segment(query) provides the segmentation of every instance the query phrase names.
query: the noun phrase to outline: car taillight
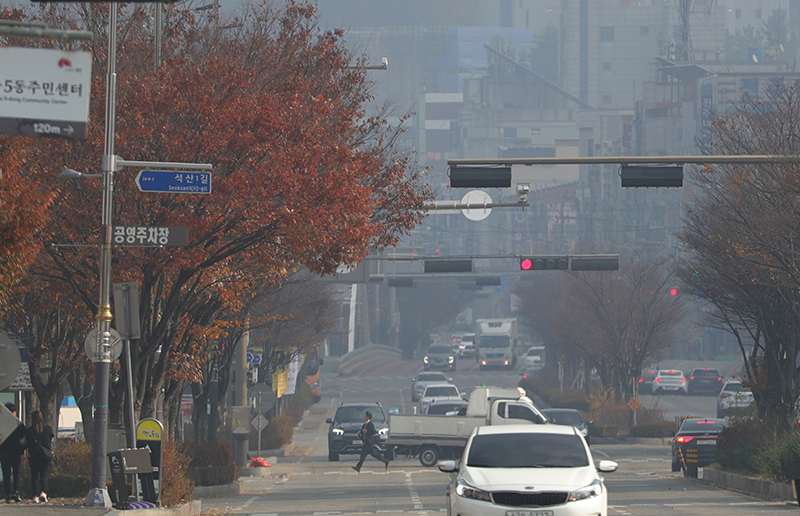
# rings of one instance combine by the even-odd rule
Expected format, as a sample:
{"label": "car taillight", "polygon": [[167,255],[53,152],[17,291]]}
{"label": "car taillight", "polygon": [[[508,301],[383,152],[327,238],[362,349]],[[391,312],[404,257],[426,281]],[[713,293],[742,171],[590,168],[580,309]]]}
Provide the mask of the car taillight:
{"label": "car taillight", "polygon": [[681,443],[687,443],[694,439],[694,437],[690,436],[680,436],[676,437],[676,442]]}
{"label": "car taillight", "polygon": [[654,380],[656,383],[659,383],[661,378],[659,377]]}
{"label": "car taillight", "polygon": [[717,380],[720,382],[722,381],[722,378],[720,377],[719,376]]}
{"label": "car taillight", "polygon": [[686,381],[686,378],[682,378],[682,383],[686,383],[687,379]]}
{"label": "car taillight", "polygon": [[644,382],[644,378],[640,378],[639,381],[639,383],[643,383]]}
{"label": "car taillight", "polygon": [[731,393],[724,392],[720,394],[720,398],[723,399],[724,399],[731,396]]}
{"label": "car taillight", "polygon": [[524,375],[523,376],[524,379],[528,379],[528,375],[526,374]]}
{"label": "car taillight", "polygon": [[693,375],[691,378],[692,381],[696,379],[695,378]]}

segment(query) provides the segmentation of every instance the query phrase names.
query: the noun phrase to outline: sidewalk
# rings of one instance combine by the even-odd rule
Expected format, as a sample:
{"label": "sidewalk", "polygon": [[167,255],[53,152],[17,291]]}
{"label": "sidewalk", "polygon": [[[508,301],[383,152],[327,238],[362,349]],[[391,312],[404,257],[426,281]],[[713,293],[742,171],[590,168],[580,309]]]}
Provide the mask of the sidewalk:
{"label": "sidewalk", "polygon": [[51,500],[46,504],[35,504],[27,500],[20,503],[7,504],[0,501],[0,516],[59,516],[63,515],[70,516],[199,516],[201,509],[201,501],[194,501],[180,507],[164,509],[121,510],[101,508],[83,507],[83,499],[56,498]]}

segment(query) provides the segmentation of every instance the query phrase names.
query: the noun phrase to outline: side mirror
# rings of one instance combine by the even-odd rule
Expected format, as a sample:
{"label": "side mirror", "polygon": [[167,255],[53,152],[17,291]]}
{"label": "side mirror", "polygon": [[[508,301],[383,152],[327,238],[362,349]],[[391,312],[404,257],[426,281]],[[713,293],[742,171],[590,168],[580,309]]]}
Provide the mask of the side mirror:
{"label": "side mirror", "polygon": [[467,399],[467,394],[465,393],[464,392],[461,396],[462,399],[466,401]]}
{"label": "side mirror", "polygon": [[590,420],[584,423],[586,424],[584,425],[589,426],[593,424],[593,420]]}
{"label": "side mirror", "polygon": [[606,460],[601,460],[598,464],[596,469],[601,472],[606,472],[608,473],[616,471],[618,467],[618,463],[612,461]]}
{"label": "side mirror", "polygon": [[668,436],[666,437],[673,437],[675,436],[675,432],[673,431],[667,431],[666,435]]}
{"label": "side mirror", "polygon": [[437,463],[438,469],[443,472],[448,473],[458,472],[459,469],[457,465],[455,460],[445,460]]}
{"label": "side mirror", "polygon": [[328,418],[325,420],[327,424],[332,424],[333,422],[332,418]]}
{"label": "side mirror", "polygon": [[449,379],[446,381],[451,382],[453,381],[453,378],[447,378]]}

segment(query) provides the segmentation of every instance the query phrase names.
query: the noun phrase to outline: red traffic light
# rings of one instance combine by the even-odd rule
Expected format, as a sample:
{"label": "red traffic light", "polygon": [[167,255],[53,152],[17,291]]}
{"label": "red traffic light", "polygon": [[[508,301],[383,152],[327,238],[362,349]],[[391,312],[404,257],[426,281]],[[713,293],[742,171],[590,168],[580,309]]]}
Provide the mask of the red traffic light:
{"label": "red traffic light", "polygon": [[520,266],[522,270],[529,270],[533,267],[533,263],[531,259],[527,258],[526,258],[522,260],[521,259]]}
{"label": "red traffic light", "polygon": [[679,291],[675,288],[672,288],[670,291],[670,295],[672,296],[676,296],[678,292]]}

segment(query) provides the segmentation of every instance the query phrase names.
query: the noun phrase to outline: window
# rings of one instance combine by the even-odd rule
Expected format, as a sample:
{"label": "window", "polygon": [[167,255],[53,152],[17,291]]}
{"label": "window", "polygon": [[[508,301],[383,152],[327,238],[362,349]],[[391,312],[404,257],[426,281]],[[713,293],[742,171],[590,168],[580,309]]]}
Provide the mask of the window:
{"label": "window", "polygon": [[614,41],[614,26],[610,27],[600,27],[600,37],[601,41],[605,41],[607,42]]}
{"label": "window", "polygon": [[640,29],[640,35],[643,36],[648,36],[649,34],[649,26],[641,26]]}
{"label": "window", "polygon": [[611,103],[612,101],[612,96],[610,95],[604,95],[603,98],[603,103]]}
{"label": "window", "polygon": [[603,70],[606,71],[610,71],[612,70],[612,66],[611,62],[603,62]]}
{"label": "window", "polygon": [[741,19],[741,9],[735,9],[735,19]]}

